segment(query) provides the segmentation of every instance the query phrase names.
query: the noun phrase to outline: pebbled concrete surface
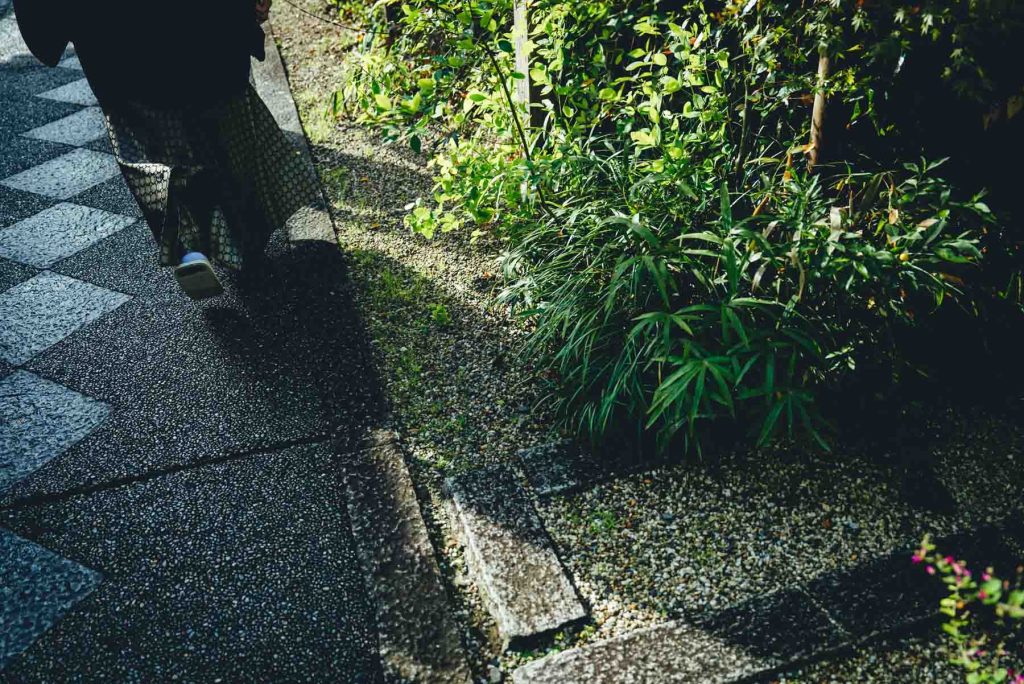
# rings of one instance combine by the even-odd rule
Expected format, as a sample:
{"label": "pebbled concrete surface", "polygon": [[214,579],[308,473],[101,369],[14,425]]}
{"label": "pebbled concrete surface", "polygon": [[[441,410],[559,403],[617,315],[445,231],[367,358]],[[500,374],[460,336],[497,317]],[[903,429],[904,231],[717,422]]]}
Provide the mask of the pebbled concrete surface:
{"label": "pebbled concrete surface", "polygon": [[338,498],[339,482],[331,450],[317,444],[198,468],[94,493],[0,513],[0,524],[21,536],[101,572],[106,579],[95,592],[12,663],[4,674],[12,681],[66,681],[71,673],[86,681],[294,681],[378,682],[372,614],[350,539],[347,516]]}
{"label": "pebbled concrete surface", "polygon": [[649,682],[719,684],[747,681],[753,676],[825,649],[834,649],[843,645],[846,635],[828,620],[827,616],[801,596],[789,594],[767,596],[729,611],[705,623],[672,622],[640,630],[598,643],[553,654],[517,669],[512,676],[514,684],[645,684]]}

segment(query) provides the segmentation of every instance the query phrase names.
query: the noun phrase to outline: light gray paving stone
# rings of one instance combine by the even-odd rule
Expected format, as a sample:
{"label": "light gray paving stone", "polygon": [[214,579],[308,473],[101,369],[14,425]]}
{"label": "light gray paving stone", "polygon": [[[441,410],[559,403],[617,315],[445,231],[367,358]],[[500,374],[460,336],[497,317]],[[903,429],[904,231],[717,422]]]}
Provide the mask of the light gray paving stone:
{"label": "light gray paving stone", "polygon": [[88,435],[105,420],[109,413],[109,407],[105,404],[23,370],[18,370],[0,381],[0,491],[33,472]]}
{"label": "light gray paving stone", "polygon": [[0,528],[0,636],[0,671],[55,623],[79,601],[89,594],[102,581],[99,574],[79,564],[61,557],[33,543]]}
{"label": "light gray paving stone", "polygon": [[402,453],[392,432],[376,431],[370,435],[366,449],[343,457],[349,515],[362,568],[374,598],[382,664],[388,681],[417,682],[423,684],[469,684],[471,675],[421,511]]}
{"label": "light gray paving stone", "polygon": [[65,200],[117,175],[119,171],[115,158],[111,155],[86,149],[78,149],[10,177],[0,180],[0,185],[46,196],[54,199]]}
{"label": "light gray paving stone", "polygon": [[0,231],[0,256],[8,259],[39,268],[46,268],[119,231],[134,223],[136,219],[94,208],[67,203],[61,203]]}
{"label": "light gray paving stone", "polygon": [[110,312],[128,300],[128,296],[60,275],[45,271],[38,275],[0,294],[0,319],[4,324],[0,329],[0,358],[15,366],[23,364],[40,352],[59,342],[83,326]]}
{"label": "light gray paving stone", "polygon": [[62,68],[75,70],[82,71],[81,64],[77,55],[72,56],[68,57],[61,61],[58,66]]}
{"label": "light gray paving stone", "polygon": [[510,470],[504,466],[495,466],[452,477],[446,483],[466,552],[466,559],[505,645],[514,645],[586,617],[586,611],[559,560],[531,501]]}
{"label": "light gray paving stone", "polygon": [[65,85],[44,92],[37,95],[38,97],[51,100],[86,106],[96,106],[98,102],[86,79],[83,78]]}
{"label": "light gray paving stone", "polygon": [[106,129],[102,110],[98,107],[89,107],[58,120],[30,130],[23,134],[25,137],[76,146],[82,146],[101,138],[106,134]]}

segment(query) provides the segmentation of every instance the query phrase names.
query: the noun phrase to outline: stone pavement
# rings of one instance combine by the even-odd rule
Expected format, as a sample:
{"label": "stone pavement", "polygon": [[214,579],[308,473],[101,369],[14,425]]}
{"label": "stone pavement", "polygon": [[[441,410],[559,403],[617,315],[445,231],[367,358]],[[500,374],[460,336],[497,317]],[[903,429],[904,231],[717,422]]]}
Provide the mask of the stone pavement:
{"label": "stone pavement", "polygon": [[196,305],[179,292],[170,271],[156,267],[156,247],[110,156],[99,110],[73,54],[56,69],[42,68],[24,50],[5,0],[0,0],[0,600],[0,681],[132,680],[275,681],[375,681],[381,678],[374,613],[359,567],[345,500],[337,446],[359,436],[381,409],[361,326],[349,299],[343,262],[334,243],[278,235],[271,247],[268,268],[254,284],[229,281],[225,297]]}

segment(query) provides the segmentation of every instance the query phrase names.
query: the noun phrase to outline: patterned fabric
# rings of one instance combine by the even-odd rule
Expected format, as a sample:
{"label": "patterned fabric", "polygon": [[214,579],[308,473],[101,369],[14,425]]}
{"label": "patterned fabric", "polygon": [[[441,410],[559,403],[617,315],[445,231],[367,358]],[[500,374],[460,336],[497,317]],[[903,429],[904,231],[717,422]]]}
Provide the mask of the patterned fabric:
{"label": "patterned fabric", "polygon": [[125,178],[159,244],[161,265],[176,265],[183,251],[202,251],[210,259],[234,269],[261,255],[271,234],[301,208],[316,201],[316,180],[296,149],[291,146],[251,85],[243,94],[212,106],[163,109],[134,102],[110,108],[104,113],[114,152]]}

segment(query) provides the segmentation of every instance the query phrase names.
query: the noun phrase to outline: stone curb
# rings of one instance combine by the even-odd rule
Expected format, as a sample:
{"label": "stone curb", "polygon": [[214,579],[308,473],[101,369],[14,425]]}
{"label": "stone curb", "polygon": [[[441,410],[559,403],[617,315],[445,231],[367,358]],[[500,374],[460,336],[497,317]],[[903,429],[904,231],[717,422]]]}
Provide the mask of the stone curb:
{"label": "stone curb", "polygon": [[452,513],[465,548],[467,563],[506,647],[517,647],[587,616],[587,612],[555,552],[531,500],[508,467],[493,466],[450,478],[444,483],[450,496]]}
{"label": "stone curb", "polygon": [[[472,676],[415,490],[395,433],[383,430],[372,430],[357,450],[341,455],[349,517],[366,583],[376,610],[380,658],[386,681],[431,684],[470,684]],[[265,43],[266,58],[263,62],[253,61],[253,78],[257,91],[305,161],[312,177],[317,179],[318,200],[293,216],[286,227],[289,243],[327,242],[339,249],[336,232],[290,88],[285,67],[268,22]]]}
{"label": "stone curb", "polygon": [[312,156],[290,88],[284,63],[277,48],[270,22],[264,25],[266,35],[265,44],[266,59],[261,62],[253,59],[252,74],[256,89],[279,125],[292,142],[317,184],[317,198],[314,203],[296,213],[289,221],[286,227],[288,238],[291,243],[302,241],[322,241],[338,244],[335,229],[328,210],[328,203],[321,187]]}
{"label": "stone curb", "polygon": [[381,659],[387,681],[432,684],[469,684],[471,675],[419,504],[395,433],[378,430],[371,433],[365,449],[342,457],[349,515],[361,564],[376,606]]}

